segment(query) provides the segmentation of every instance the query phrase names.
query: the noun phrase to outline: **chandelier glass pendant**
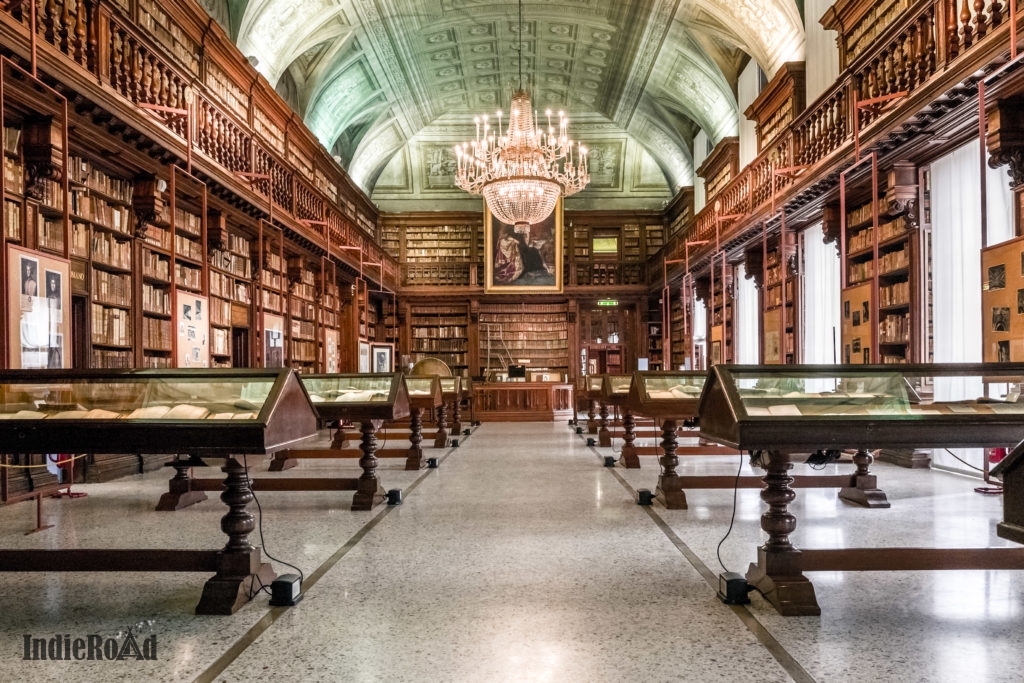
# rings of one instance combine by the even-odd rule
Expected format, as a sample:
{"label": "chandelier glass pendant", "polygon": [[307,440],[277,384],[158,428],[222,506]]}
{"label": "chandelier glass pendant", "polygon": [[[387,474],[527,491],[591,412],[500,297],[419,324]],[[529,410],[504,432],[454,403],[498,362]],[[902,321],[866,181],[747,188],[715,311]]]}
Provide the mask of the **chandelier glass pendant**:
{"label": "chandelier glass pendant", "polygon": [[568,118],[560,110],[553,125],[551,110],[546,111],[547,129],[540,129],[529,95],[522,85],[522,0],[519,4],[519,87],[513,95],[507,131],[502,135],[502,113],[497,111],[497,127],[493,128],[487,115],[475,117],[476,139],[456,146],[457,166],[455,182],[458,187],[472,194],[482,195],[494,216],[506,224],[514,225],[517,232],[528,232],[530,224],[540,223],[552,213],[560,195],[569,196],[582,190],[589,182],[586,147],[568,138]]}

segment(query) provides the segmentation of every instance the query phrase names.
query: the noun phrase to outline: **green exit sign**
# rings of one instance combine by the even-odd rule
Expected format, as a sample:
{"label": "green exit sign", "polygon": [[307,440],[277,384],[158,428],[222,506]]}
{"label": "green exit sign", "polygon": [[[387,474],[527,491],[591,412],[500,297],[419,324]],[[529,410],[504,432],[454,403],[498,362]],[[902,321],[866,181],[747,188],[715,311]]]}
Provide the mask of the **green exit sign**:
{"label": "green exit sign", "polygon": [[597,305],[600,306],[617,306],[619,302],[616,300],[606,299],[604,300],[598,300]]}

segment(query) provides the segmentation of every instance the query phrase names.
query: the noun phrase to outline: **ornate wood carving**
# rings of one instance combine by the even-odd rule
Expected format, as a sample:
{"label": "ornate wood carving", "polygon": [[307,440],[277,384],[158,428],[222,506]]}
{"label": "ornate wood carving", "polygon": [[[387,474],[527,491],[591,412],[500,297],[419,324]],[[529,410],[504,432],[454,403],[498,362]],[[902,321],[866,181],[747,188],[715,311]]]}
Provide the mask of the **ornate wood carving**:
{"label": "ornate wood carving", "polygon": [[1013,189],[1019,192],[1024,185],[1024,96],[1016,96],[997,100],[990,103],[987,109],[988,126],[986,140],[989,156],[989,166],[995,168],[1006,164]]}
{"label": "ornate wood carving", "polygon": [[761,247],[758,244],[756,247],[746,250],[744,254],[744,266],[747,279],[752,279],[758,288],[763,287],[764,281],[764,272],[763,268],[764,260],[764,255]]}

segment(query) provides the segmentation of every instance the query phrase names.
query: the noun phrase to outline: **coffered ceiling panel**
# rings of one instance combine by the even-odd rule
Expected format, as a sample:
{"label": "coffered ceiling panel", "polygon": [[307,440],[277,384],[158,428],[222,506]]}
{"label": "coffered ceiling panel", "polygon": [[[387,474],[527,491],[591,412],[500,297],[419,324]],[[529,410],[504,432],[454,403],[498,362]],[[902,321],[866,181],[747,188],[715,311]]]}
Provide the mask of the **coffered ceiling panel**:
{"label": "coffered ceiling panel", "polygon": [[[432,197],[466,198],[450,184],[450,173],[423,174],[423,168],[448,169],[452,146],[473,136],[472,116],[506,108],[521,79],[542,119],[546,108],[565,110],[571,119],[570,135],[592,146],[595,181],[580,197],[627,196],[633,193],[668,196],[693,181],[692,139],[701,128],[713,142],[737,133],[739,113],[734,93],[739,69],[752,58],[770,75],[784,62],[803,59],[802,21],[794,0],[535,0],[523,1],[521,24],[518,3],[481,0],[206,0],[202,3],[222,24],[227,17],[238,45],[273,85],[286,81],[294,104],[313,132],[375,200],[411,190]],[[652,189],[651,168],[659,168],[665,182],[658,192]],[[386,182],[375,192],[382,175]]]}

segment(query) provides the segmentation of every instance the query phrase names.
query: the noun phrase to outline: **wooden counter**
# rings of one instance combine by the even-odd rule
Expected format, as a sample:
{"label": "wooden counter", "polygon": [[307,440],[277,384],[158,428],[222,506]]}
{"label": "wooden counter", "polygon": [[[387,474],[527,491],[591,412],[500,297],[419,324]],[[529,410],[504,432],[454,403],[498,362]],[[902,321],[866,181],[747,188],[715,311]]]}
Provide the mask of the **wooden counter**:
{"label": "wooden counter", "polygon": [[570,383],[536,382],[499,382],[497,383],[478,383],[474,385],[474,394],[478,419],[496,421],[558,421],[574,417],[574,386]]}

